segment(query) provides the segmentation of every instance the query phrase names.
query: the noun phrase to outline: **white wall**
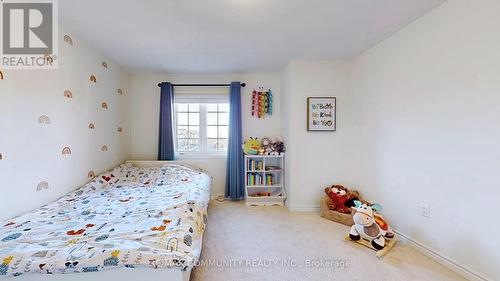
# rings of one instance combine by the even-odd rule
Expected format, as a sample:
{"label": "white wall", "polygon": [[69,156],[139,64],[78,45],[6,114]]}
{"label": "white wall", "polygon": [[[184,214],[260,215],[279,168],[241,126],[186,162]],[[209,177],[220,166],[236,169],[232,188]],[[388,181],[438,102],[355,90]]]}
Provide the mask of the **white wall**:
{"label": "white wall", "polygon": [[[344,154],[345,148],[345,128],[343,116],[347,113],[348,108],[344,106],[349,88],[349,66],[348,62],[324,61],[292,61],[282,74],[283,81],[282,110],[282,129],[287,147],[286,160],[287,171],[286,176],[286,183],[288,195],[287,206],[294,211],[302,211],[313,210],[318,207],[320,198],[324,195],[323,188],[334,183],[346,183]],[[308,132],[306,124],[307,97],[317,97],[320,96],[335,96],[337,100],[337,132]]]}
{"label": "white wall", "polygon": [[[74,47],[63,42],[64,29],[60,26],[59,45],[59,70],[3,70],[5,76],[4,80],[0,80],[0,152],[3,158],[0,162],[0,221],[23,213],[53,200],[84,184],[88,179],[88,172],[92,170],[97,174],[118,164],[129,157],[130,128],[129,123],[129,76],[117,65],[98,54],[72,34]],[[40,115],[47,115],[52,123],[48,125],[37,123]],[[50,184],[48,189],[36,191],[38,183],[46,180]],[[63,93],[67,88],[73,92],[73,99],[64,98]],[[71,148],[72,155],[62,156],[62,149],[67,146]],[[108,102],[109,110],[103,110],[100,106],[103,101]],[[97,84],[90,83],[90,77],[93,73],[97,78]],[[109,152],[101,152],[101,145],[108,145]],[[95,123],[96,129],[90,131],[88,127],[90,122]],[[117,95],[117,88],[123,88],[124,96]],[[108,65],[108,69],[104,69],[101,65],[104,60]],[[122,133],[117,132],[118,125],[124,129]]]}
{"label": "white wall", "polygon": [[[349,109],[343,117],[350,132],[351,145],[344,148],[350,149],[352,162],[349,177],[369,199],[383,204],[387,216],[399,231],[476,273],[492,280],[500,278],[500,244],[497,233],[500,229],[495,215],[500,195],[500,38],[499,34],[500,20],[500,1],[492,0],[473,1],[467,0],[451,0],[417,21],[355,60],[352,65],[350,100]],[[420,204],[430,204],[431,218],[419,216]]]}
{"label": "white wall", "polygon": [[[242,115],[243,137],[247,138],[251,136],[259,137],[280,135],[280,105],[280,81],[280,74],[230,74],[226,75],[218,74],[207,75],[197,74],[150,74],[146,73],[133,75],[131,84],[132,90],[132,107],[131,111],[132,119],[131,158],[138,160],[149,160],[156,159],[157,155],[159,108],[160,97],[158,83],[164,81],[175,83],[227,83],[233,81],[245,82],[247,86],[242,89]],[[213,176],[212,195],[218,195],[224,194],[226,163],[226,158],[192,158],[190,159],[180,159],[181,162],[197,166],[208,171]],[[260,119],[251,116],[251,92],[261,86],[273,90],[274,104],[273,115]]]}

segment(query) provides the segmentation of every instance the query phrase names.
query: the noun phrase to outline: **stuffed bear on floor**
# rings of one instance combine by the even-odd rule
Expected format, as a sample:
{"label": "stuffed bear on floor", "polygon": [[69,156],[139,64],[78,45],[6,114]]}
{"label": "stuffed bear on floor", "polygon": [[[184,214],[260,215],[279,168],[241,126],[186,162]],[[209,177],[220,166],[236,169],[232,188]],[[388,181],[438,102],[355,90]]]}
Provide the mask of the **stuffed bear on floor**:
{"label": "stuffed bear on floor", "polygon": [[356,191],[350,191],[342,185],[333,185],[333,186],[325,188],[325,194],[329,197],[328,204],[329,209],[342,213],[351,214],[351,208],[345,205],[346,201],[353,199],[358,199],[360,194]]}

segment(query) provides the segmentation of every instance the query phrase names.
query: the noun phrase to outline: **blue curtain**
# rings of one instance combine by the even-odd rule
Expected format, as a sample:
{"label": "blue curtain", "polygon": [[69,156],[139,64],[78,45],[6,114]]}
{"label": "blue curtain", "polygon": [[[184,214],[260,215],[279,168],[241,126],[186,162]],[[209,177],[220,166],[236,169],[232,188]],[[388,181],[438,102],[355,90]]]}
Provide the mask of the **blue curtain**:
{"label": "blue curtain", "polygon": [[160,108],[159,131],[158,156],[158,160],[174,160],[175,158],[174,144],[173,127],[173,109],[174,97],[172,83],[164,82],[160,85],[161,89]]}
{"label": "blue curtain", "polygon": [[231,200],[239,200],[244,199],[244,159],[242,147],[242,141],[241,100],[241,82],[232,82],[230,86],[230,91],[229,102],[230,106],[229,121],[229,138],[228,143],[227,166],[226,178],[225,197]]}

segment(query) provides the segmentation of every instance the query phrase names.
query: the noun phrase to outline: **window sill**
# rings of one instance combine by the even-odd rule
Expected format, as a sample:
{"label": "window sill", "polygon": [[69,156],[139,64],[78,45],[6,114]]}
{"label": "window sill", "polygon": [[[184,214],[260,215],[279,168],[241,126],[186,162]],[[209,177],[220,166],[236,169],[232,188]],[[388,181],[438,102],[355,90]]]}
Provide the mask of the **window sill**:
{"label": "window sill", "polygon": [[181,159],[179,160],[186,159],[225,159],[227,158],[227,154],[225,153],[185,153],[181,154],[176,154],[176,159]]}

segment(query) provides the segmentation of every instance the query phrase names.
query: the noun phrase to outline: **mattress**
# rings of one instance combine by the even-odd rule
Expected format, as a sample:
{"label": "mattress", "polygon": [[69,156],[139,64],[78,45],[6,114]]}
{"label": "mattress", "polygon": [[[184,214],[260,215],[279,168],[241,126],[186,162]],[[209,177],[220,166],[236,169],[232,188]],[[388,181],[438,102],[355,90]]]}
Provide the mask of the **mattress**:
{"label": "mattress", "polygon": [[201,252],[202,238],[207,221],[207,210],[209,199],[211,178],[206,174],[193,168],[175,164],[167,164],[158,167],[142,168],[134,167],[130,164],[124,164],[108,172],[100,175],[84,186],[66,195],[54,202],[21,216],[3,222],[0,226],[0,277],[8,277],[31,273],[60,274],[93,272],[117,268],[179,268],[184,269],[196,265]]}

